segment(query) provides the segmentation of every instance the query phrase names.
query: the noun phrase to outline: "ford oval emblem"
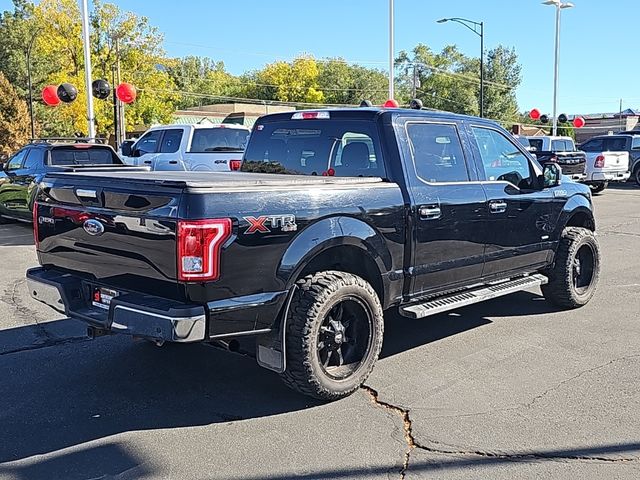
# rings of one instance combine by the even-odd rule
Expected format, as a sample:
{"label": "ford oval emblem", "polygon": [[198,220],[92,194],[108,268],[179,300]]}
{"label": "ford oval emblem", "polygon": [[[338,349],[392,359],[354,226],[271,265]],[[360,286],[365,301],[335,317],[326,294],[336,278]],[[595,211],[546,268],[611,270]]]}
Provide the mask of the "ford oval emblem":
{"label": "ford oval emblem", "polygon": [[103,234],[105,229],[103,224],[99,221],[94,219],[87,219],[83,224],[83,229],[90,235],[95,236],[99,236]]}

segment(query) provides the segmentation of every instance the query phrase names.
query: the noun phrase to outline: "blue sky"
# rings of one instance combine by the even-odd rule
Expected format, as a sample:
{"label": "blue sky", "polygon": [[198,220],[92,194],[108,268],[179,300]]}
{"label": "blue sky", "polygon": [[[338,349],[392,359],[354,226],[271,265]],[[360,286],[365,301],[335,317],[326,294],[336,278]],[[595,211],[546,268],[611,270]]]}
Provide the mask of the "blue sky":
{"label": "blue sky", "polygon": [[[385,68],[388,51],[388,0],[185,0],[181,2],[150,0],[111,0],[123,8],[148,17],[165,35],[165,49],[170,56],[201,55],[224,61],[229,71],[235,74],[260,67],[276,59],[290,59],[301,53],[308,53],[317,57],[338,56],[370,66]],[[517,93],[521,111],[536,107],[550,113],[552,100],[554,36],[554,8],[542,5],[540,0],[395,0],[396,22],[396,51],[408,50],[421,41],[438,50],[447,44],[456,44],[467,55],[479,55],[479,38],[457,23],[436,24],[438,18],[458,16],[485,22],[485,44],[488,49],[499,44],[515,47],[523,68],[523,81]],[[637,56],[638,40],[637,29],[640,6],[639,0],[574,0],[575,7],[562,13],[559,110],[569,114],[617,111],[621,97],[624,107],[640,108],[640,63]],[[0,11],[10,7],[10,0],[0,0]]]}

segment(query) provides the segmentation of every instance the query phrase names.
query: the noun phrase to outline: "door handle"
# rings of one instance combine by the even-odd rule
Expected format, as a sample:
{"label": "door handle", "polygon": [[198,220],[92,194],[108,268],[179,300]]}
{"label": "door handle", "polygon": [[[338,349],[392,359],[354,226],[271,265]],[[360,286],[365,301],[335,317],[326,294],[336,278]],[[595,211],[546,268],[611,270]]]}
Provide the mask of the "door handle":
{"label": "door handle", "polygon": [[502,213],[506,212],[507,208],[507,203],[504,201],[491,201],[490,203],[489,201],[489,206],[490,212],[495,214]]}
{"label": "door handle", "polygon": [[442,214],[440,207],[437,205],[428,205],[419,207],[419,214],[422,219],[429,220],[433,220],[441,218]]}

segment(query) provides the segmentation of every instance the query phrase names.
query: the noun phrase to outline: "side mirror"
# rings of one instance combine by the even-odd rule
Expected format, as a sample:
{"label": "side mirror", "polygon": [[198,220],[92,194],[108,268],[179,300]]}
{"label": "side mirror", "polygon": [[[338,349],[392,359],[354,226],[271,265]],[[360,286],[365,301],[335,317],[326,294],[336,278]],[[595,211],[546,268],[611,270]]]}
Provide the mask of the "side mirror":
{"label": "side mirror", "polygon": [[562,172],[561,167],[556,163],[552,162],[548,162],[543,165],[542,183],[544,188],[551,188],[557,186],[561,184]]}
{"label": "side mirror", "polygon": [[123,156],[131,157],[132,155],[132,147],[134,142],[130,140],[126,140],[128,141],[124,141],[121,145],[121,151]]}

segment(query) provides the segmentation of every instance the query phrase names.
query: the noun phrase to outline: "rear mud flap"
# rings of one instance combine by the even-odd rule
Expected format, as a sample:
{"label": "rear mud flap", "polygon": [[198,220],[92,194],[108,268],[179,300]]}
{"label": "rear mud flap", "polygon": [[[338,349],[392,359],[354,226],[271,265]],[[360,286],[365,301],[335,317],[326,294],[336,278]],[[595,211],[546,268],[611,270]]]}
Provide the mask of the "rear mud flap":
{"label": "rear mud flap", "polygon": [[289,293],[285,304],[274,327],[270,333],[257,337],[256,344],[256,359],[258,364],[262,367],[273,371],[277,373],[283,373],[286,369],[286,323],[291,302],[294,294],[298,287],[294,284]]}

